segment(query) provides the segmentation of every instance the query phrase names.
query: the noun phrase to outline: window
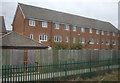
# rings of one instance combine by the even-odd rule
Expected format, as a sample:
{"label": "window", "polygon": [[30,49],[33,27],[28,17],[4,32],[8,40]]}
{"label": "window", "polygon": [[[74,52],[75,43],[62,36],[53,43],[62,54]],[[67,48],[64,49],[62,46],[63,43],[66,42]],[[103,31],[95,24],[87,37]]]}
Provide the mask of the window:
{"label": "window", "polygon": [[39,35],[39,40],[42,41],[47,41],[47,35]]}
{"label": "window", "polygon": [[106,45],[109,45],[110,43],[110,41],[108,40],[106,40]]}
{"label": "window", "polygon": [[99,40],[97,38],[97,44],[99,44]]}
{"label": "window", "polygon": [[96,34],[99,34],[99,30],[96,30]]}
{"label": "window", "polygon": [[74,26],[73,29],[73,31],[76,31],[76,26]]}
{"label": "window", "polygon": [[76,38],[74,37],[73,39],[73,43],[75,43],[76,42]]}
{"label": "window", "polygon": [[101,34],[104,35],[104,31],[101,31]]}
{"label": "window", "polygon": [[54,41],[57,42],[61,42],[62,40],[61,36],[54,36]]}
{"label": "window", "polygon": [[29,20],[29,25],[31,26],[35,26],[35,21],[33,20]]}
{"label": "window", "polygon": [[69,30],[69,25],[65,25],[65,30]]}
{"label": "window", "polygon": [[48,28],[47,27],[47,22],[45,21],[42,22],[42,27]]}
{"label": "window", "polygon": [[92,33],[93,32],[91,27],[89,30],[89,33]]}
{"label": "window", "polygon": [[105,41],[101,40],[101,44],[105,43],[103,42]]}
{"label": "window", "polygon": [[34,40],[33,39],[33,34],[30,34],[30,39]]}
{"label": "window", "polygon": [[114,45],[116,45],[116,41],[114,39],[112,43]]}
{"label": "window", "polygon": [[81,28],[81,32],[85,32],[85,29],[83,28]]}
{"label": "window", "polygon": [[59,24],[55,24],[55,29],[59,29]]}
{"label": "window", "polygon": [[90,39],[89,42],[89,44],[94,44],[94,39]]}
{"label": "window", "polygon": [[110,32],[107,32],[107,36],[111,35],[110,34]]}
{"label": "window", "polygon": [[120,33],[118,33],[118,38],[120,35]]}
{"label": "window", "polygon": [[68,35],[66,38],[66,42],[68,42]]}
{"label": "window", "polygon": [[115,32],[113,32],[113,36],[115,36]]}
{"label": "window", "polygon": [[80,43],[85,43],[85,38],[80,38]]}

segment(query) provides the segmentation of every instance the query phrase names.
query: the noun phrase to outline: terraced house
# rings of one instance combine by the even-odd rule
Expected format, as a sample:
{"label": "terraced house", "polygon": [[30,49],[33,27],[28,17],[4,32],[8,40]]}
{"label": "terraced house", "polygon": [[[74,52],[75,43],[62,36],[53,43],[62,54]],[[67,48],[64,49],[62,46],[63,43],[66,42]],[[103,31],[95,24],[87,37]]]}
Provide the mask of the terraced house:
{"label": "terraced house", "polygon": [[13,25],[13,31],[14,31],[28,37],[32,39],[48,46],[52,47],[53,43],[56,42],[66,42],[70,48],[70,46],[73,43],[81,42],[85,49],[118,49],[118,43],[119,45],[118,38],[120,35],[118,29],[111,24],[111,23],[98,20],[84,17],[79,16],[61,12],[56,11],[48,9],[42,8],[24,4],[18,3],[18,5],[15,16],[13,22],[12,27]]}

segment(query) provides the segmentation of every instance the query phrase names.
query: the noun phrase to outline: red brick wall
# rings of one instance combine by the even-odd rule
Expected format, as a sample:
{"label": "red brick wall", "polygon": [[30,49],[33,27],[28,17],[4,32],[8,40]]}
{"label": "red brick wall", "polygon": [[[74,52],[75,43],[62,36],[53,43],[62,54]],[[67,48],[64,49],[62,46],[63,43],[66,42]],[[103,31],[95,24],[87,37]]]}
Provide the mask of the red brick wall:
{"label": "red brick wall", "polygon": [[13,31],[17,32],[21,34],[25,33],[24,32],[24,17],[21,11],[19,6],[18,6],[15,17],[13,23]]}

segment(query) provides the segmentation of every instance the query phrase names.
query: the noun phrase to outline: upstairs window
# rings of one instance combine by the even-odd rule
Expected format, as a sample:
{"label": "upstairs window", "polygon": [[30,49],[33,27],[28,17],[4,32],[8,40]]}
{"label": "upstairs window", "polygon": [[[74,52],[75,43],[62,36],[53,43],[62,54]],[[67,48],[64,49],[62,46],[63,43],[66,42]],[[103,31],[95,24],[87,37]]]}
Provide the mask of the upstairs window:
{"label": "upstairs window", "polygon": [[85,38],[80,38],[80,43],[85,43]]}
{"label": "upstairs window", "polygon": [[107,32],[107,36],[111,35],[110,34],[110,32]]}
{"label": "upstairs window", "polygon": [[76,26],[74,26],[73,29],[73,31],[76,31]]}
{"label": "upstairs window", "polygon": [[42,23],[42,27],[47,28],[47,21],[43,21]]}
{"label": "upstairs window", "polygon": [[62,40],[61,36],[54,36],[54,41],[57,42],[62,42]]}
{"label": "upstairs window", "polygon": [[109,45],[110,43],[110,41],[108,40],[106,40],[106,45]]}
{"label": "upstairs window", "polygon": [[115,32],[113,32],[113,36],[115,36]]}
{"label": "upstairs window", "polygon": [[120,33],[118,33],[118,37],[120,37]]}
{"label": "upstairs window", "polygon": [[83,28],[81,28],[81,32],[85,32],[85,29]]}
{"label": "upstairs window", "polygon": [[55,24],[55,29],[59,29],[59,24]]}
{"label": "upstairs window", "polygon": [[73,39],[73,43],[75,43],[76,42],[76,38],[74,37]]}
{"label": "upstairs window", "polygon": [[89,31],[89,33],[93,33],[92,28],[90,28]]}
{"label": "upstairs window", "polygon": [[104,31],[101,31],[101,35],[104,35]]}
{"label": "upstairs window", "polygon": [[66,38],[66,42],[68,42],[68,35]]}
{"label": "upstairs window", "polygon": [[99,30],[96,30],[96,34],[99,34]]}
{"label": "upstairs window", "polygon": [[29,25],[31,26],[35,26],[35,21],[33,20],[29,20]]}
{"label": "upstairs window", "polygon": [[94,44],[94,39],[90,39],[89,42],[89,44]]}
{"label": "upstairs window", "polygon": [[114,45],[116,45],[116,41],[114,39],[112,43]]}
{"label": "upstairs window", "polygon": [[47,41],[47,35],[39,35],[39,40],[42,41]]}
{"label": "upstairs window", "polygon": [[65,30],[69,30],[69,25],[65,25]]}
{"label": "upstairs window", "polygon": [[34,40],[33,39],[33,34],[30,34],[30,39]]}

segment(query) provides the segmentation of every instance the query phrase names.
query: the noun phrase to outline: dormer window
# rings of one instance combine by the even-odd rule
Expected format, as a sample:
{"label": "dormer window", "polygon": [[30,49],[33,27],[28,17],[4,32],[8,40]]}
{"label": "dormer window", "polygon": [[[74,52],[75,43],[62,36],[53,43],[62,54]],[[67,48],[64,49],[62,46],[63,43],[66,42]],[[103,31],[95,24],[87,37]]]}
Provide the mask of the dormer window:
{"label": "dormer window", "polygon": [[85,29],[83,28],[81,28],[81,32],[85,32]]}
{"label": "dormer window", "polygon": [[92,28],[90,28],[89,31],[89,33],[93,33]]}
{"label": "dormer window", "polygon": [[104,31],[101,31],[101,35],[104,35]]}
{"label": "dormer window", "polygon": [[42,27],[47,28],[47,21],[43,21],[42,23]]}
{"label": "dormer window", "polygon": [[29,20],[29,26],[35,26],[35,21],[33,20]]}
{"label": "dormer window", "polygon": [[65,25],[65,30],[69,30],[69,25]]}
{"label": "dormer window", "polygon": [[99,30],[96,30],[96,34],[99,34]]}
{"label": "dormer window", "polygon": [[55,23],[55,29],[59,29],[59,24]]}
{"label": "dormer window", "polygon": [[113,32],[113,36],[115,36],[115,32]]}
{"label": "dormer window", "polygon": [[76,26],[74,26],[73,29],[73,31],[76,31]]}

